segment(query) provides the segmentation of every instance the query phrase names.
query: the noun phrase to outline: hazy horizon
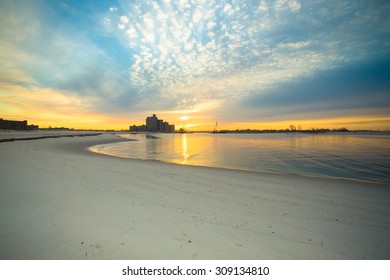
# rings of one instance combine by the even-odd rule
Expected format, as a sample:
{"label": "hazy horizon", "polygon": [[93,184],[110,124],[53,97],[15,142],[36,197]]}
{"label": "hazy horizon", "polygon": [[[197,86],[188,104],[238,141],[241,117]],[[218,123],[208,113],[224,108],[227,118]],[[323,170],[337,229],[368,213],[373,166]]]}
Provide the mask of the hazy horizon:
{"label": "hazy horizon", "polygon": [[253,1],[191,1],[187,0],[135,1],[110,0],[104,1],[47,1],[43,0],[23,1],[0,1],[0,80],[0,117],[6,119],[27,120],[42,127],[60,127],[100,129],[127,129],[129,125],[145,123],[145,117],[155,114],[180,128],[185,123],[187,128],[193,130],[212,130],[218,121],[218,129],[286,129],[292,124],[307,129],[313,127],[384,130],[390,128],[390,3],[386,1],[305,1],[301,0]]}

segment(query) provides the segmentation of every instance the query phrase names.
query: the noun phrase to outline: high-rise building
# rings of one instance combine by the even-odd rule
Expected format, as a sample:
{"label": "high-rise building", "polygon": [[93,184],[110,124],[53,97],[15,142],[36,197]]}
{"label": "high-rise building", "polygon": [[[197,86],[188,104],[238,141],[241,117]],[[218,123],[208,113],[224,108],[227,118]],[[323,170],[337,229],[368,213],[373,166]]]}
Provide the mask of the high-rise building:
{"label": "high-rise building", "polygon": [[146,118],[146,127],[147,131],[153,132],[157,132],[158,130],[158,119],[154,113],[153,116],[149,117]]}
{"label": "high-rise building", "polygon": [[157,131],[160,132],[164,132],[163,122],[164,124],[163,120],[158,120],[157,125]]}
{"label": "high-rise building", "polygon": [[168,133],[169,131],[169,123],[167,122],[163,122],[163,132]]}

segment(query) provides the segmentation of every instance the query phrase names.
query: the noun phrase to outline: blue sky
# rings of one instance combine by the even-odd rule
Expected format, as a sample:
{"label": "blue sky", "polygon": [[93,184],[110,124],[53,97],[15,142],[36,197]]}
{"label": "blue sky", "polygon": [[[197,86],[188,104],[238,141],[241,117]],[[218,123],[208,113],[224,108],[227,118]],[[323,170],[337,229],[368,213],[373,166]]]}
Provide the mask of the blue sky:
{"label": "blue sky", "polygon": [[247,126],[262,128],[266,124],[310,121],[326,125],[373,127],[384,129],[390,127],[390,18],[390,1],[304,1],[300,0],[256,1],[119,1],[18,1],[0,0],[0,64],[0,108],[3,118],[31,119],[38,123],[70,126],[111,127],[125,127],[131,123],[142,123],[145,117],[153,113],[173,122],[186,114],[194,127],[206,127],[217,121],[229,128]]}

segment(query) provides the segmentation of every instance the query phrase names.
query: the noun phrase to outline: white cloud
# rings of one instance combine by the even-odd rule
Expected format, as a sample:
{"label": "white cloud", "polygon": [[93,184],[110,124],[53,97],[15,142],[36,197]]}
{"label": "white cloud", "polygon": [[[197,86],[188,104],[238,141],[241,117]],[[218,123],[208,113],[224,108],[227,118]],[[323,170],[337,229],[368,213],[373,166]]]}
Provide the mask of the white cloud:
{"label": "white cloud", "polygon": [[166,24],[167,21],[169,17],[167,17],[169,16],[160,9],[156,11],[156,17],[161,24]]}
{"label": "white cloud", "polygon": [[294,1],[289,1],[289,5],[291,9],[291,10],[296,11],[300,10],[301,6],[300,2],[297,0],[292,0]]}
{"label": "white cloud", "polygon": [[279,0],[275,1],[273,6],[276,11],[279,11],[285,9],[288,4],[288,0]]}
{"label": "white cloud", "polygon": [[264,0],[262,0],[259,5],[258,8],[259,11],[263,13],[267,13],[269,9],[268,5],[267,4]]}
{"label": "white cloud", "polygon": [[228,4],[225,4],[223,11],[224,12],[229,16],[231,16],[234,12],[234,10],[233,10],[231,5],[227,3]]}
{"label": "white cloud", "polygon": [[135,30],[134,26],[129,26],[128,31],[127,29],[126,33],[130,39],[134,39],[138,37],[136,29]]}
{"label": "white cloud", "polygon": [[200,22],[202,18],[202,13],[201,11],[197,9],[194,13],[193,18],[194,23],[196,24]]}
{"label": "white cloud", "polygon": [[111,19],[107,17],[105,17],[102,22],[102,23],[107,29],[111,29]]}
{"label": "white cloud", "polygon": [[151,14],[147,13],[143,16],[143,20],[145,27],[149,30],[153,30],[155,25],[154,19],[152,18]]}
{"label": "white cloud", "polygon": [[206,8],[203,12],[204,13],[203,18],[205,21],[215,18],[216,8],[211,6]]}
{"label": "white cloud", "polygon": [[307,47],[312,45],[313,42],[309,41],[300,41],[298,42],[291,42],[277,45],[277,47],[282,48],[288,48],[299,49]]}
{"label": "white cloud", "polygon": [[217,25],[216,22],[212,21],[208,22],[207,25],[208,29],[211,29]]}
{"label": "white cloud", "polygon": [[146,40],[146,42],[150,43],[154,43],[155,41],[155,34],[151,32],[147,32],[143,34],[143,35]]}
{"label": "white cloud", "polygon": [[121,16],[120,19],[120,21],[124,24],[128,24],[129,23],[129,19],[125,16]]}
{"label": "white cloud", "polygon": [[277,11],[284,11],[289,9],[294,12],[300,11],[301,5],[299,1],[300,0],[277,0],[274,4],[274,9]]}
{"label": "white cloud", "polygon": [[178,1],[179,3],[178,4],[182,11],[183,10],[188,6],[188,1],[186,0],[180,0]]}

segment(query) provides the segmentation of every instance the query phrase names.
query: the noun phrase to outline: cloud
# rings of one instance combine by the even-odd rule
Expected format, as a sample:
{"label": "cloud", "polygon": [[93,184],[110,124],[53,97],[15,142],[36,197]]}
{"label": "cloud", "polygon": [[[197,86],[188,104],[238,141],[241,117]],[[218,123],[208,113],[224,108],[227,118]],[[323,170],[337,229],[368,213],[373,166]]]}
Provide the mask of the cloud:
{"label": "cloud", "polygon": [[223,12],[227,14],[225,15],[231,16],[234,12],[234,10],[233,10],[231,5],[228,3],[226,3],[223,9]]}
{"label": "cloud", "polygon": [[207,23],[207,27],[210,29],[214,29],[212,28],[215,27],[217,24],[215,22],[211,21]]}
{"label": "cloud", "polygon": [[106,118],[95,110],[94,106],[100,102],[99,97],[84,97],[82,98],[73,92],[56,90],[56,89],[31,86],[27,88],[19,85],[2,85],[0,92],[0,98],[2,105],[2,114],[14,119],[28,119],[30,123],[39,124],[41,127],[50,125],[55,126],[63,126],[65,122],[77,128],[88,128],[93,126],[93,124],[101,124]]}
{"label": "cloud", "polygon": [[139,36],[138,35],[136,29],[135,30],[134,26],[129,26],[128,31],[127,29],[126,33],[128,36],[130,40],[135,39]]}
{"label": "cloud", "polygon": [[339,115],[352,114],[356,114],[357,110],[365,110],[365,114],[375,115],[384,113],[390,106],[390,59],[386,57],[384,58],[367,61],[363,63],[354,63],[335,69],[318,71],[311,76],[284,83],[259,93],[250,95],[242,101],[244,107],[257,113],[257,117],[264,118],[268,114],[273,111],[271,115],[275,115],[287,117],[298,114],[320,114],[324,117],[331,112],[333,117]]}
{"label": "cloud", "polygon": [[[15,1],[2,7],[6,12],[1,21],[0,59],[3,66],[0,70],[1,82],[0,91],[7,87],[17,85],[23,87],[26,94],[30,88],[30,96],[42,94],[37,88],[41,88],[45,91],[56,92],[62,92],[88,101],[95,99],[94,106],[95,110],[105,110],[109,107],[114,108],[119,111],[126,110],[121,104],[114,102],[122,95],[126,95],[126,99],[130,100],[136,98],[136,92],[129,82],[127,70],[130,63],[123,64],[118,63],[116,55],[122,53],[118,51],[110,53],[108,48],[102,49],[81,29],[83,25],[72,26],[66,22],[50,19],[59,11],[45,4],[35,5],[22,4]],[[6,21],[13,29],[19,32],[8,31],[4,27]],[[110,43],[110,47],[115,46],[115,37]],[[56,103],[50,107],[55,111]],[[54,99],[44,98],[49,101],[55,101]],[[73,103],[77,107],[82,103]],[[109,102],[113,106],[106,106]],[[84,111],[84,107],[79,109]]]}
{"label": "cloud", "polygon": [[120,16],[120,21],[124,24],[128,24],[129,23],[129,19],[125,16]]}
{"label": "cloud", "polygon": [[[214,102],[222,107],[257,93],[263,93],[280,85],[311,77],[320,71],[331,71],[346,64],[362,60],[376,48],[381,52],[382,31],[376,30],[369,40],[363,39],[360,32],[365,28],[364,34],[369,34],[366,18],[359,21],[354,15],[362,9],[362,3],[340,5],[331,3],[322,5],[300,1],[290,1],[280,0],[273,3],[263,0],[257,4],[240,1],[211,1],[179,2],[176,6],[169,2],[159,2],[145,1],[141,4],[127,5],[123,12],[132,15],[129,24],[138,28],[127,30],[128,45],[131,49],[133,63],[130,69],[130,79],[133,85],[142,88],[142,92],[149,92],[171,101],[177,108],[190,109],[206,102]],[[375,26],[381,26],[381,21],[377,10],[376,17],[369,15],[370,23]],[[367,14],[371,14],[375,9],[372,5]],[[337,28],[331,28],[332,24],[337,24]],[[346,33],[349,40],[344,40]]]}

